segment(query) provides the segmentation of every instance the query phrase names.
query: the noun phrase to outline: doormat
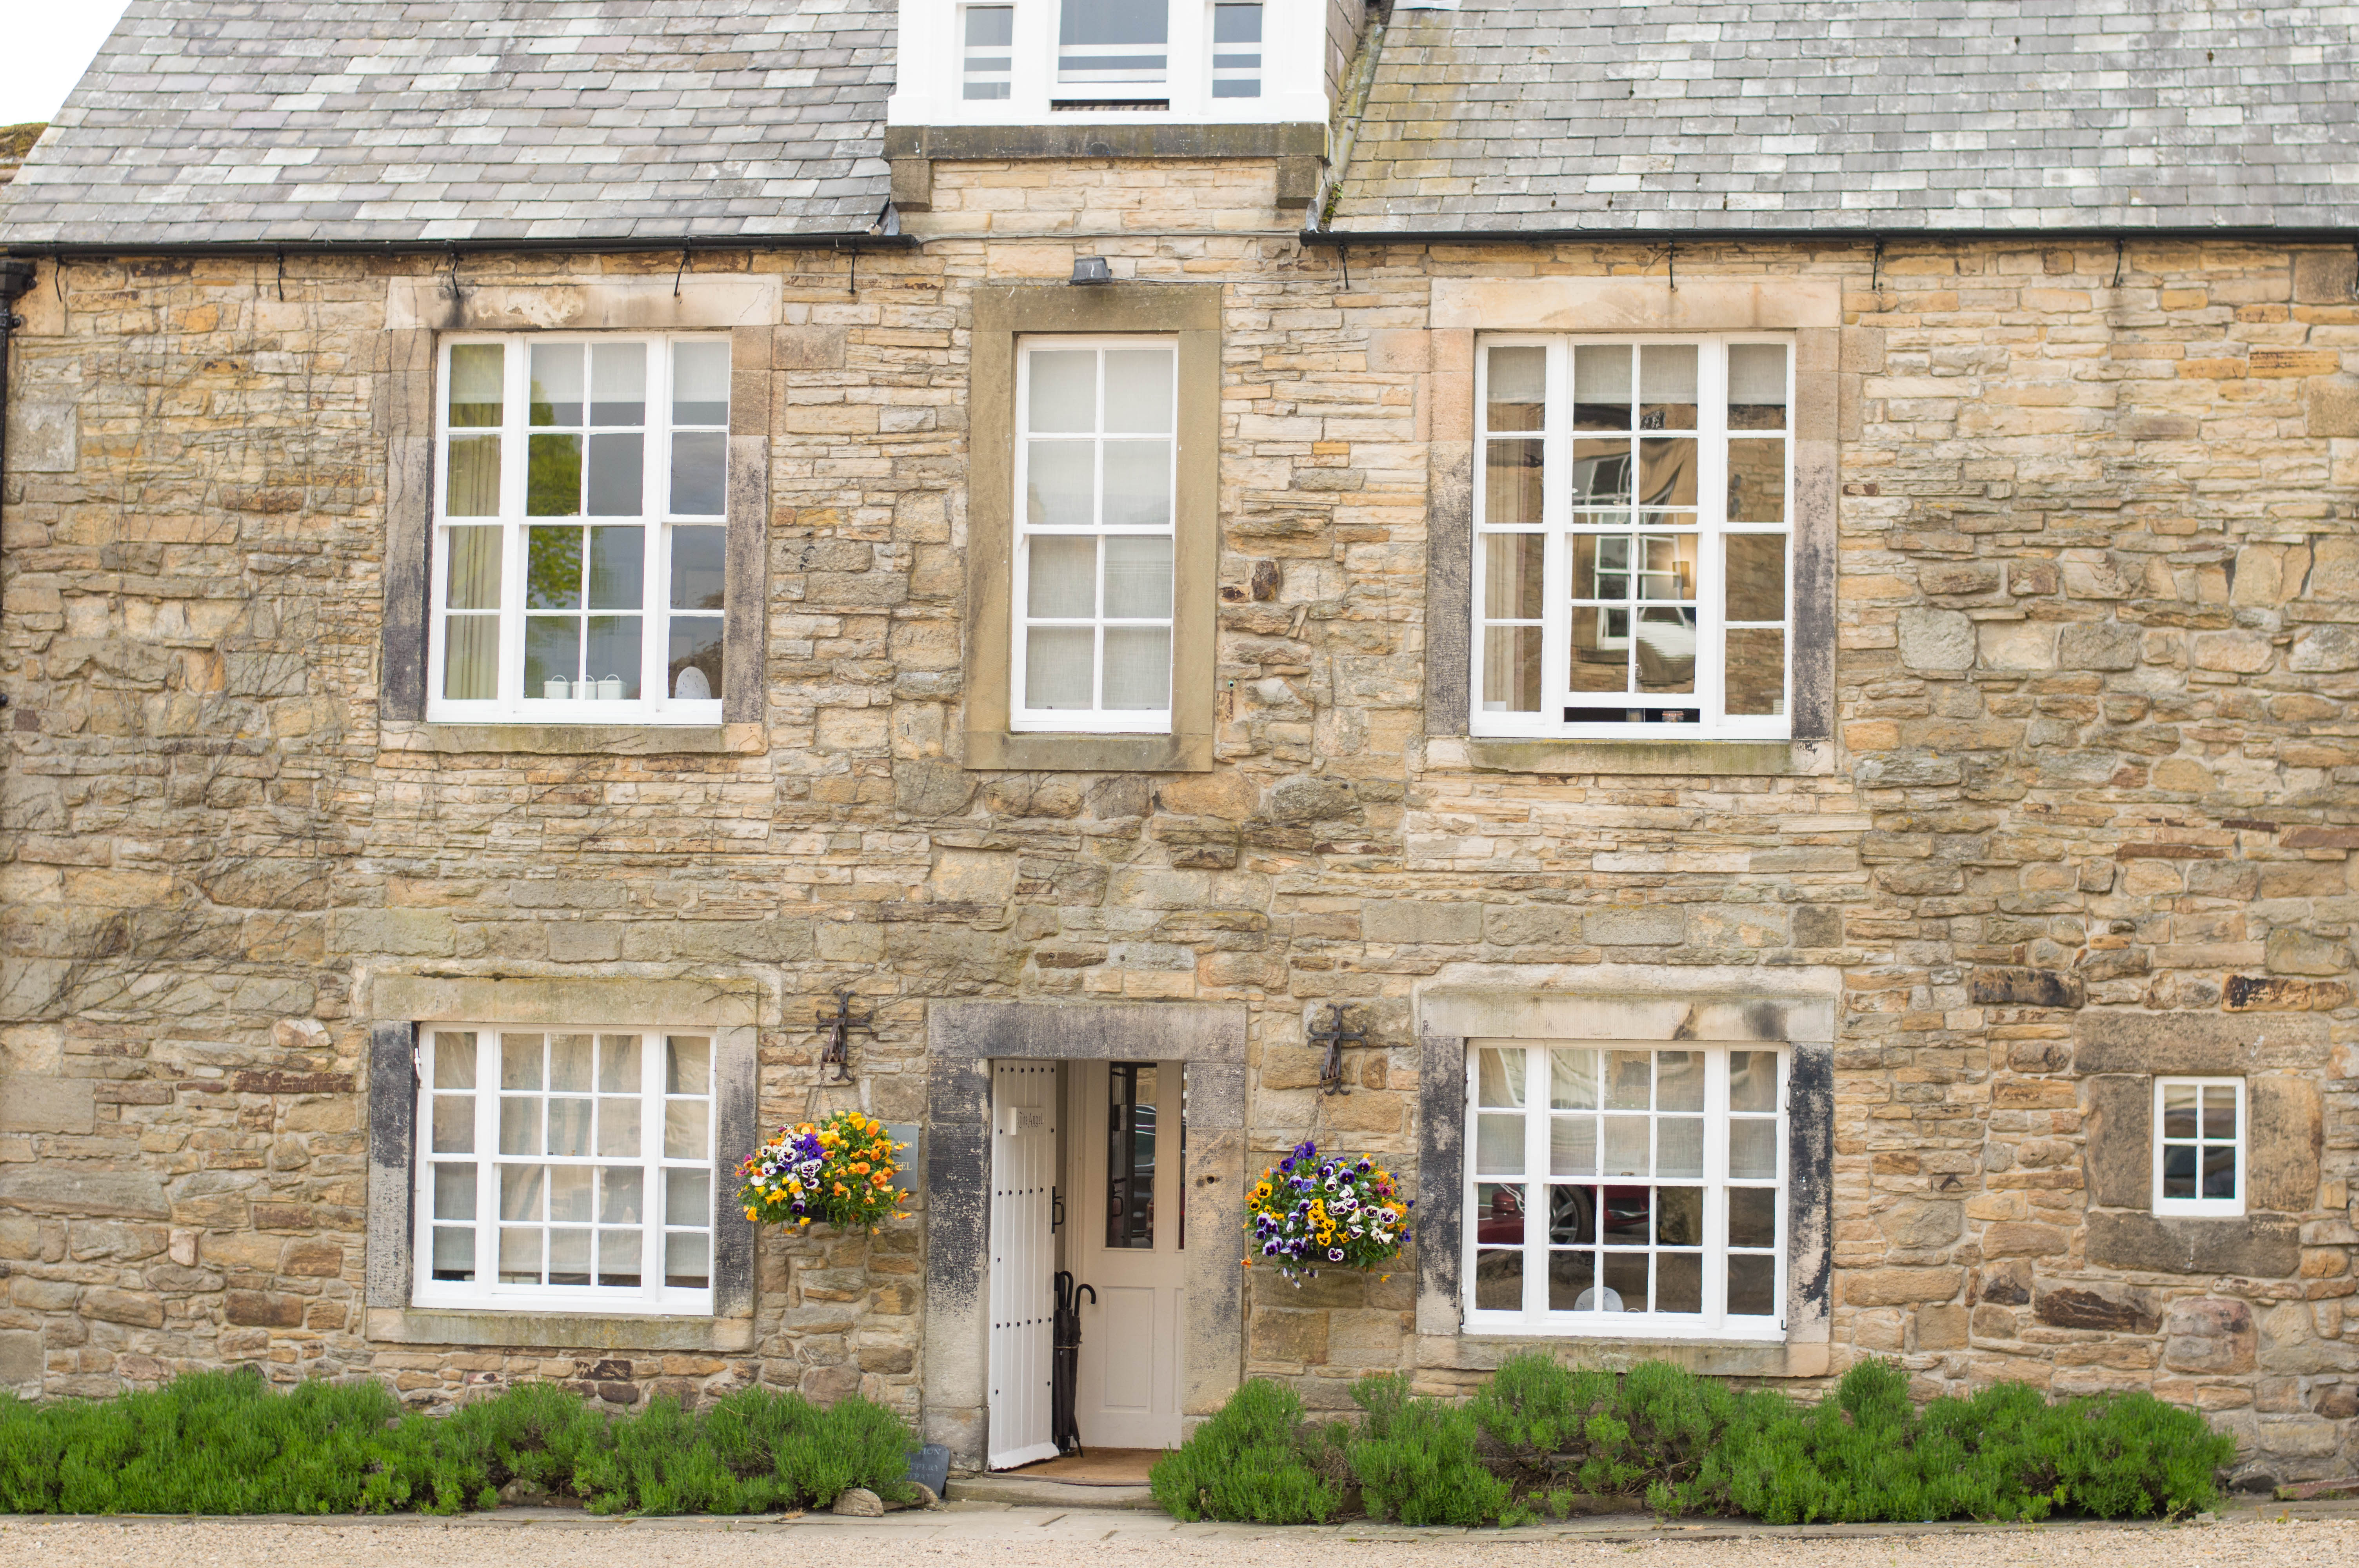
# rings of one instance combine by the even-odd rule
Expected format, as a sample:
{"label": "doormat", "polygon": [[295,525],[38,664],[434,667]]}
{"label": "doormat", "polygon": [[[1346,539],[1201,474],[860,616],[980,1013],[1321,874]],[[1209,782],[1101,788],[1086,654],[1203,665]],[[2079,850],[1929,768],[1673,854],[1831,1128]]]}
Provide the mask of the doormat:
{"label": "doormat", "polygon": [[1026,1478],[1088,1486],[1133,1487],[1147,1485],[1149,1470],[1161,1454],[1159,1449],[1092,1448],[1083,1456],[1063,1456],[1029,1465],[1001,1474]]}

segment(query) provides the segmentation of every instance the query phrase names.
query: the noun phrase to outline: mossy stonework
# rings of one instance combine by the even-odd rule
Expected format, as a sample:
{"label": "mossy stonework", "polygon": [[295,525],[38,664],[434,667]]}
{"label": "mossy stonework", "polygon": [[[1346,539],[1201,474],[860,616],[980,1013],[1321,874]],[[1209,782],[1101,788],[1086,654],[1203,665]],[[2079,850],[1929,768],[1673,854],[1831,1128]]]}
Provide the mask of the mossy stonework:
{"label": "mossy stonework", "polygon": [[[1828,732],[1723,745],[1476,739],[1429,685],[1438,644],[1465,669],[1465,513],[1475,352],[1467,284],[1597,279],[1667,292],[1663,260],[1637,243],[1360,247],[1304,248],[1277,157],[962,161],[940,144],[908,250],[700,252],[677,287],[761,303],[768,370],[732,437],[732,646],[761,652],[755,697],[718,727],[630,732],[424,722],[386,585],[421,580],[388,542],[422,538],[415,385],[433,290],[669,299],[679,254],[464,257],[245,256],[43,260],[11,347],[5,548],[6,1020],[0,1045],[0,1387],[60,1397],[154,1385],[181,1368],[252,1361],[279,1379],[365,1372],[425,1405],[507,1380],[564,1379],[621,1402],[761,1384],[886,1401],[972,1457],[978,1443],[976,1310],[982,1203],[977,1061],[942,1048],[983,1004],[1214,1008],[1240,1043],[1232,1164],[1251,1174],[1311,1132],[1392,1162],[1455,1246],[1466,1040],[1613,1028],[1614,1039],[1789,1044],[1822,1119],[1797,1130],[1786,1340],[1745,1346],[1552,1340],[1593,1365],[1658,1356],[1809,1390],[1868,1354],[1898,1357],[1926,1392],[2019,1378],[2060,1393],[2138,1387],[2203,1411],[2281,1479],[2359,1463],[2359,1336],[2351,1184],[2359,1162],[2359,322],[2348,248],[2168,241],[1681,243],[1677,281],[1827,302]],[[418,1311],[404,1295],[408,1189],[370,1142],[405,1077],[372,1031],[462,1018],[559,1016],[584,980],[745,1033],[749,1129],[854,1107],[916,1131],[914,1214],[871,1235],[761,1235],[711,1321],[598,1319]],[[1205,753],[1158,772],[978,767],[977,669],[972,641],[969,475],[1008,470],[968,438],[993,391],[970,381],[978,290],[1066,290],[1076,254],[1107,256],[1120,279],[1217,291],[1217,541]],[[1389,1277],[1245,1275],[1186,1395],[1200,1418],[1246,1375],[1285,1379],[1321,1411],[1372,1369],[1461,1390],[1528,1341],[1464,1332],[1457,1260],[1412,1255]],[[2239,1077],[2251,1097],[2245,1217],[2151,1213],[2151,1082],[2161,1072]],[[845,1084],[823,1083],[816,1013],[842,988],[874,1013]],[[1190,1246],[1230,1249],[1242,1185],[1190,1187]],[[1342,1004],[1349,1095],[1323,1096],[1310,1027]]]}

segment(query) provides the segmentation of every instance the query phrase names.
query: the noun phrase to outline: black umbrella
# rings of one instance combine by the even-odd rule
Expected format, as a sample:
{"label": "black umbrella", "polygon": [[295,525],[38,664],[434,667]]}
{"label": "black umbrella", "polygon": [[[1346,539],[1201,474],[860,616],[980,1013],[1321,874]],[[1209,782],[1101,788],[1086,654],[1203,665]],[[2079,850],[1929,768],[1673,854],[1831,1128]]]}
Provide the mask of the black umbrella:
{"label": "black umbrella", "polygon": [[1061,1455],[1084,1456],[1076,1417],[1078,1364],[1082,1336],[1079,1308],[1081,1293],[1086,1292],[1093,1305],[1096,1300],[1093,1288],[1086,1284],[1076,1286],[1070,1271],[1058,1271],[1054,1277],[1055,1306],[1052,1323],[1053,1358],[1052,1372],[1052,1439]]}

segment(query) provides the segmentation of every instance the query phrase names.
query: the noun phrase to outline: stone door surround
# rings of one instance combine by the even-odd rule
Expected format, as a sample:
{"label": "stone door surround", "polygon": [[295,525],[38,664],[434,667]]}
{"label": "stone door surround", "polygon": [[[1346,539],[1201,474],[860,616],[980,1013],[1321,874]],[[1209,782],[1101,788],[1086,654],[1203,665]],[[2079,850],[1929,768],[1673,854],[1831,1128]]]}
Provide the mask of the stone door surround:
{"label": "stone door surround", "polygon": [[1239,1384],[1243,1361],[1243,1279],[1230,1248],[1211,1243],[1241,1217],[1245,1157],[1246,1008],[1243,1003],[934,1001],[928,1013],[928,1136],[926,1141],[924,1394],[927,1438],[946,1444],[962,1460],[981,1463],[987,1422],[990,1134],[989,1064],[994,1060],[1179,1060],[1186,1063],[1189,1207],[1206,1243],[1186,1251],[1187,1320],[1182,1336],[1181,1412],[1188,1422],[1216,1411]]}

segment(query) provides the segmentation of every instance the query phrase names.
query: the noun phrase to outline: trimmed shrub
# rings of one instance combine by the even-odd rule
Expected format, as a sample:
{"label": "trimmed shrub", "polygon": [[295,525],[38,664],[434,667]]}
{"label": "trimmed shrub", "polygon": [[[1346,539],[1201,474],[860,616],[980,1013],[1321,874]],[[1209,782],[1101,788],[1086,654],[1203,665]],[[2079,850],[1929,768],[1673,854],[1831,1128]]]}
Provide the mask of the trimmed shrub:
{"label": "trimmed shrub", "polygon": [[1347,1446],[1349,1465],[1361,1485],[1364,1503],[1371,1516],[1395,1519],[1405,1524],[1470,1527],[1497,1520],[1518,1523],[1529,1511],[1512,1504],[1510,1484],[1495,1476],[1476,1456],[1478,1428],[1474,1413],[1467,1406],[1411,1395],[1404,1374],[1364,1378],[1353,1387],[1353,1397],[1365,1413],[1360,1434]]}
{"label": "trimmed shrub", "polygon": [[1209,1518],[1269,1524],[1323,1523],[1342,1509],[1344,1487],[1322,1470],[1325,1444],[1305,1428],[1302,1403],[1294,1390],[1261,1379],[1245,1381],[1220,1411],[1201,1425],[1179,1449],[1167,1451],[1150,1471],[1150,1487],[1158,1505],[1183,1521]]}

